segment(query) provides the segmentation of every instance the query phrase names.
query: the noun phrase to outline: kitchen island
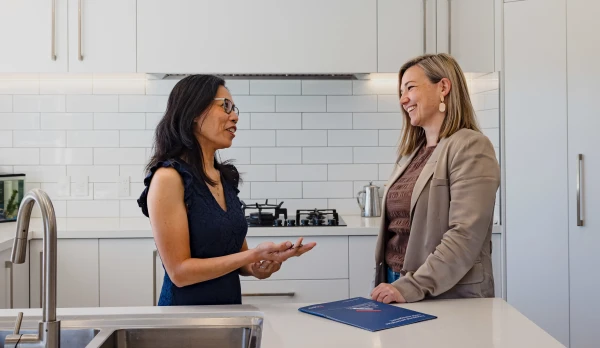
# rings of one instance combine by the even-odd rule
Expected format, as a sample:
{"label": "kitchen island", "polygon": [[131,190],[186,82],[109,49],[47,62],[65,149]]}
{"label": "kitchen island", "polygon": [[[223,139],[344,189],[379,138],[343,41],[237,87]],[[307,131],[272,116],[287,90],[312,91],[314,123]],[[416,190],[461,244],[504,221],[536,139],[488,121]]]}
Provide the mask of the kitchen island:
{"label": "kitchen island", "polygon": [[[437,319],[377,332],[371,332],[300,312],[298,308],[312,303],[297,303],[229,306],[149,307],[91,308],[59,308],[57,313],[58,319],[66,323],[71,320],[97,319],[123,317],[167,317],[175,315],[184,315],[188,317],[260,316],[264,318],[261,348],[337,347],[384,348],[391,347],[414,348],[436,347],[459,348],[529,348],[533,347],[556,348],[565,347],[501,299],[462,299],[460,300],[440,300],[398,305],[410,309],[437,316]],[[12,321],[19,311],[24,311],[24,320],[39,320],[41,309],[14,310],[0,310],[0,325],[3,330],[12,330]]]}

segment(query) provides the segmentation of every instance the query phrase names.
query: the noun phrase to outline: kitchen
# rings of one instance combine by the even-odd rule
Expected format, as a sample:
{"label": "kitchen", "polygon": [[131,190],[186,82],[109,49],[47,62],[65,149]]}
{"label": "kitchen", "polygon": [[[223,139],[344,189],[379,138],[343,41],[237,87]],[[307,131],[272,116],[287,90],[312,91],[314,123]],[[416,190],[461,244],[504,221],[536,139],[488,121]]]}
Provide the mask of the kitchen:
{"label": "kitchen", "polygon": [[[146,307],[156,305],[164,273],[148,222],[137,205],[154,130],[165,108],[169,93],[177,81],[189,73],[221,73],[241,113],[233,147],[219,152],[221,160],[234,159],[244,181],[238,197],[245,203],[248,220],[267,212],[265,221],[249,221],[248,243],[251,248],[266,240],[277,242],[303,237],[319,246],[302,258],[289,261],[267,281],[242,279],[243,303],[252,306],[288,306],[296,311],[300,303],[315,303],[369,295],[374,270],[373,255],[381,216],[362,218],[357,192],[377,188],[379,199],[395,163],[398,138],[403,127],[397,90],[397,70],[404,61],[423,53],[447,52],[453,55],[466,73],[471,97],[482,131],[493,143],[504,176],[496,201],[492,242],[496,297],[531,322],[532,331],[543,330],[556,341],[544,345],[532,340],[530,346],[592,347],[599,339],[590,327],[600,306],[585,289],[599,285],[577,269],[600,261],[592,252],[580,252],[594,245],[594,217],[585,215],[597,206],[594,183],[584,177],[594,177],[593,120],[589,81],[579,76],[599,73],[588,57],[598,40],[582,34],[595,28],[587,16],[600,8],[580,0],[347,1],[262,2],[251,5],[239,0],[223,4],[196,2],[54,0],[39,5],[28,0],[17,4],[4,0],[0,6],[0,37],[4,57],[0,61],[0,173],[25,174],[25,191],[38,187],[51,195],[58,227],[57,307],[60,313],[82,314],[80,308]],[[38,321],[42,299],[42,221],[38,206],[33,209],[26,264],[5,265],[0,293],[1,308],[26,308],[24,320]],[[0,261],[9,261],[15,222],[0,223]],[[345,330],[357,342],[392,339],[394,329],[384,331],[378,336],[364,336]],[[511,346],[528,346],[492,332],[482,346],[511,342]],[[0,311],[1,321],[14,323],[18,310]],[[439,319],[426,324],[441,325],[452,309],[440,309]],[[312,321],[293,313],[292,319],[311,325],[335,325]],[[407,333],[440,329],[417,328],[420,324],[401,328]],[[263,346],[286,346],[293,343],[272,344],[265,328]],[[405,306],[418,309],[434,305],[425,302]],[[138,313],[160,313],[153,306]],[[552,16],[551,26],[539,13]],[[574,221],[584,215],[581,227]]]}

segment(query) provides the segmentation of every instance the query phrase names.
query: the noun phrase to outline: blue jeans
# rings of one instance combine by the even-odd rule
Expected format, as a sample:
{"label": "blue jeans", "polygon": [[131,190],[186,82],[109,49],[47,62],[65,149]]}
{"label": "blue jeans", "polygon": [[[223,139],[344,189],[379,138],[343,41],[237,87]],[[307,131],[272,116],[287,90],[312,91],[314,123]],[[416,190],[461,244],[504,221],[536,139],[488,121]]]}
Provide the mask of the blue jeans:
{"label": "blue jeans", "polygon": [[394,272],[392,268],[391,267],[387,267],[387,282],[390,283],[391,283],[397,280],[401,277],[401,274],[398,272]]}

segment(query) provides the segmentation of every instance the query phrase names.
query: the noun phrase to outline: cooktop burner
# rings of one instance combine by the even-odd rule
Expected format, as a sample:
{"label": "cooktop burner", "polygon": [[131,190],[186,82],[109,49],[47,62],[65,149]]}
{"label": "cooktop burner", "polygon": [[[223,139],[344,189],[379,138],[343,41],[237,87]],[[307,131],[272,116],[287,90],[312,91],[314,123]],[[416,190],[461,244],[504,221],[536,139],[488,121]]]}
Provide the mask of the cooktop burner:
{"label": "cooktop burner", "polygon": [[[303,227],[318,226],[322,227],[341,226],[346,226],[345,222],[339,215],[335,209],[297,209],[295,218],[288,219],[287,209],[282,207],[283,201],[278,204],[269,204],[267,199],[264,204],[262,203],[247,204],[242,200],[242,207],[249,227]],[[255,210],[252,212],[248,213],[247,210]]]}

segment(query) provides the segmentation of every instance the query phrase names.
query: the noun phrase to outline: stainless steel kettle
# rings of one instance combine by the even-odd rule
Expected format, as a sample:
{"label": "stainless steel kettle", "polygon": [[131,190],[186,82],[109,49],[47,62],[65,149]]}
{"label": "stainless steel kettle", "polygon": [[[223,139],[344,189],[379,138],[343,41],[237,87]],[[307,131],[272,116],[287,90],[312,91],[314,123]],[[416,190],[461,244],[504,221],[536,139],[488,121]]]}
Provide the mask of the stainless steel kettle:
{"label": "stainless steel kettle", "polygon": [[363,190],[358,192],[357,197],[357,201],[360,208],[362,217],[377,217],[381,216],[381,200],[379,194],[379,186],[373,185],[370,181],[369,185],[365,185]]}

